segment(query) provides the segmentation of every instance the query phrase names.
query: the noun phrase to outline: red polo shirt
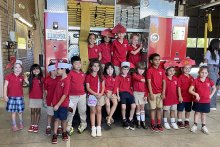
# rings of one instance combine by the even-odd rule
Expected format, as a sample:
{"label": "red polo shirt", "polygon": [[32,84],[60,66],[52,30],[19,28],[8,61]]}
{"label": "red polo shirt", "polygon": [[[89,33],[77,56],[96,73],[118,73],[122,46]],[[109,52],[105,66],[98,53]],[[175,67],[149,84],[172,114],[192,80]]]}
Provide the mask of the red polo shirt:
{"label": "red polo shirt", "polygon": [[177,87],[178,81],[177,77],[173,76],[171,80],[167,77],[166,78],[166,86],[165,99],[163,101],[164,106],[170,106],[176,104],[180,103],[179,102],[178,100]]}
{"label": "red polo shirt", "polygon": [[200,78],[198,78],[194,80],[191,85],[194,86],[195,92],[199,94],[200,98],[201,99],[197,102],[200,103],[210,103],[210,98],[209,98],[211,93],[210,90],[214,84],[214,82],[210,79],[208,78],[207,77],[203,83]]}
{"label": "red polo shirt", "polygon": [[72,70],[68,75],[70,79],[70,90],[69,95],[84,95],[85,93],[85,84],[84,86],[85,80],[85,74],[82,72],[81,71],[79,72]]}
{"label": "red polo shirt", "polygon": [[147,71],[146,75],[146,79],[150,79],[151,81],[152,90],[153,94],[155,94],[162,93],[163,87],[162,88],[163,82],[164,79],[165,81],[165,73],[163,69],[159,67],[160,68],[156,68],[152,66],[153,67],[150,67]]}
{"label": "red polo shirt", "polygon": [[117,39],[113,41],[112,44],[111,50],[113,53],[112,59],[112,63],[116,66],[120,67],[121,63],[122,62],[126,61],[126,57],[128,50],[129,52],[129,47],[128,40],[124,39],[122,44],[117,40],[119,39]]}
{"label": "red polo shirt", "polygon": [[59,80],[56,86],[53,99],[52,101],[52,105],[55,106],[60,100],[63,95],[66,95],[66,97],[62,104],[59,106],[64,107],[68,107],[69,105],[69,93],[70,81],[69,77],[65,77],[67,78],[61,79]]}
{"label": "red polo shirt", "polygon": [[[99,93],[102,91],[102,84],[100,80],[99,81],[99,77],[97,74],[95,77],[91,74],[88,74],[86,77],[86,83],[88,83],[91,90],[92,90],[97,93]],[[99,85],[100,89],[99,87],[99,92],[98,91],[98,80],[100,84]],[[92,93],[87,92],[90,94]]]}
{"label": "red polo shirt", "polygon": [[30,92],[29,90],[29,98],[34,99],[43,99],[43,88],[44,78],[40,78],[42,79],[40,80],[37,78],[33,78],[32,83],[32,88]]}
{"label": "red polo shirt", "polygon": [[115,78],[112,76],[104,76],[105,86],[105,93],[107,93],[107,90],[112,91],[115,95],[114,91],[115,92],[117,87],[116,86],[116,78]]}
{"label": "red polo shirt", "polygon": [[136,48],[131,45],[130,46],[129,45],[130,49],[128,56],[128,61],[134,64],[135,65],[139,62],[141,61],[141,55],[139,51],[136,55],[131,54],[131,51],[135,51],[136,50],[141,46],[139,45],[138,44]]}
{"label": "red polo shirt", "polygon": [[191,84],[194,80],[194,79],[190,74],[189,77],[184,74],[181,74],[178,79],[178,87],[180,87],[182,96],[183,98],[183,102],[192,102],[192,96],[189,92],[189,88]]}
{"label": "red polo shirt", "polygon": [[149,95],[148,94],[148,91],[146,85],[146,80],[145,82],[141,82],[141,79],[145,79],[146,78],[142,75],[135,73],[132,75],[133,87],[133,91],[140,92],[145,92],[145,96]]}
{"label": "red polo shirt", "polygon": [[130,75],[125,76],[127,77],[124,77],[121,75],[120,75],[116,77],[117,88],[119,88],[119,92],[128,92],[132,94],[133,94],[132,87],[132,85],[131,82],[132,84],[131,77]]}
{"label": "red polo shirt", "polygon": [[111,62],[111,44],[109,43],[101,43],[100,45],[99,43],[100,51],[102,56],[101,63],[103,64],[107,64],[105,63]]}
{"label": "red polo shirt", "polygon": [[89,59],[98,58],[99,58],[100,49],[99,46],[95,45],[91,48],[90,48],[88,44],[88,55]]}
{"label": "red polo shirt", "polygon": [[7,95],[9,97],[23,97],[23,83],[24,79],[22,75],[18,75],[17,77],[14,73],[10,73],[6,75],[5,80],[9,81],[8,82]]}
{"label": "red polo shirt", "polygon": [[47,95],[46,100],[47,106],[52,106],[52,102],[56,86],[58,82],[61,78],[62,77],[58,76],[54,79],[50,77],[52,76],[47,76],[44,83],[44,89],[47,90]]}

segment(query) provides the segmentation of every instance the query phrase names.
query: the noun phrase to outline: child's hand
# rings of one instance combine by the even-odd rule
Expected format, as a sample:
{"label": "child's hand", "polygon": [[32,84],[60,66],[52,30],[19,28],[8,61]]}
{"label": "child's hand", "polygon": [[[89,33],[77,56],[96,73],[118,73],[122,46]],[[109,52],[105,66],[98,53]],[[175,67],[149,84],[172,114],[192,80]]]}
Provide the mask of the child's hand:
{"label": "child's hand", "polygon": [[145,79],[142,79],[139,81],[144,82],[145,82]]}
{"label": "child's hand", "polygon": [[179,96],[179,102],[182,103],[183,101],[182,95],[180,98]]}
{"label": "child's hand", "polygon": [[148,98],[149,97],[144,97],[145,103],[148,103],[148,100],[147,102]]}
{"label": "child's hand", "polygon": [[198,93],[196,93],[195,97],[196,95],[196,100],[199,101],[200,99],[200,97]]}
{"label": "child's hand", "polygon": [[59,109],[59,105],[55,105],[54,107],[54,111],[57,111]]}
{"label": "child's hand", "polygon": [[149,94],[149,98],[150,100],[154,100],[155,99],[154,94]]}
{"label": "child's hand", "polygon": [[114,94],[112,94],[112,98],[114,99],[118,99],[118,97]]}
{"label": "child's hand", "polygon": [[120,96],[117,97],[119,103],[120,100]]}
{"label": "child's hand", "polygon": [[161,94],[161,99],[165,99],[165,93],[163,91]]}
{"label": "child's hand", "polygon": [[97,93],[96,97],[99,99],[103,96],[101,95],[103,94]]}
{"label": "child's hand", "polygon": [[4,96],[5,103],[6,102],[8,102],[9,98],[8,100],[8,96]]}

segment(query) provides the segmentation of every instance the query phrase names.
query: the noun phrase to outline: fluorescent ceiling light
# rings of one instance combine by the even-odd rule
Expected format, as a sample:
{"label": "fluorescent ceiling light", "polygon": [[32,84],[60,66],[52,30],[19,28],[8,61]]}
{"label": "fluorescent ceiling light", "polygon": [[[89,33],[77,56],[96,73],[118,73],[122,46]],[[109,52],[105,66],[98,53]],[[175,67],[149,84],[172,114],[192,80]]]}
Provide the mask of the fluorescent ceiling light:
{"label": "fluorescent ceiling light", "polygon": [[215,6],[220,4],[220,0],[216,1],[211,0],[211,2],[207,4],[205,4],[205,5],[200,7],[200,9],[204,9]]}
{"label": "fluorescent ceiling light", "polygon": [[17,19],[23,23],[30,27],[33,27],[33,25],[25,19],[24,18],[20,16],[21,15],[17,13],[12,16]]}

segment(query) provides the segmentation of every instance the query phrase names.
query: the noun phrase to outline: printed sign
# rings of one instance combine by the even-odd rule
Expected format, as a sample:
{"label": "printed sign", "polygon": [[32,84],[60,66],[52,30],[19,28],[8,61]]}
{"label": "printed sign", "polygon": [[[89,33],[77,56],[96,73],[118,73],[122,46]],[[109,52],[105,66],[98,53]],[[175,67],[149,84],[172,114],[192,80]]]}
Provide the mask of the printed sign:
{"label": "printed sign", "polygon": [[46,40],[67,40],[67,34],[66,30],[60,30],[46,29]]}

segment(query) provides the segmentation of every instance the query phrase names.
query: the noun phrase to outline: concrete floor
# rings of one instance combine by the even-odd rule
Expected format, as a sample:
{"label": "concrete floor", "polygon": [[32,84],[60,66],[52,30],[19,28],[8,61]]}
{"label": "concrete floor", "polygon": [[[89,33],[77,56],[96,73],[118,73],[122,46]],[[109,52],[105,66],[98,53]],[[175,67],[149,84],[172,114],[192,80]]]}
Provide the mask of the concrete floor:
{"label": "concrete floor", "polygon": [[[160,147],[219,147],[220,145],[220,101],[218,106],[219,110],[209,113],[207,119],[207,126],[210,132],[209,136],[204,134],[199,130],[194,134],[189,131],[189,129],[173,130],[165,130],[164,133],[155,133],[149,130],[137,129],[135,131],[127,130],[123,129],[120,123],[113,124],[111,130],[102,129],[104,130],[102,132],[103,136],[99,138],[92,138],[90,135],[89,129],[82,134],[75,133],[68,142],[63,142],[60,138],[57,145],[51,145],[51,137],[45,135],[46,119],[46,112],[44,107],[42,113],[40,124],[40,130],[38,134],[32,133],[28,133],[27,130],[29,126],[30,120],[30,111],[27,104],[24,114],[25,129],[21,131],[15,132],[11,132],[10,127],[10,113],[5,112],[5,104],[1,98],[0,103],[0,147],[47,147],[51,146],[74,147],[91,147],[89,146],[98,147]],[[28,101],[26,97],[26,104]],[[191,125],[193,120],[191,119]]]}

